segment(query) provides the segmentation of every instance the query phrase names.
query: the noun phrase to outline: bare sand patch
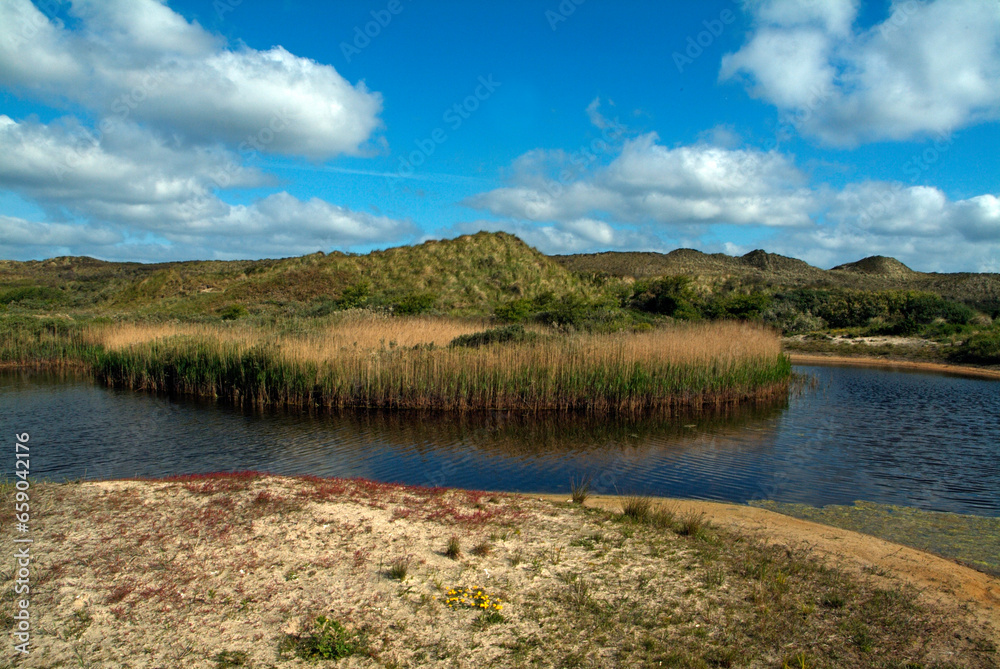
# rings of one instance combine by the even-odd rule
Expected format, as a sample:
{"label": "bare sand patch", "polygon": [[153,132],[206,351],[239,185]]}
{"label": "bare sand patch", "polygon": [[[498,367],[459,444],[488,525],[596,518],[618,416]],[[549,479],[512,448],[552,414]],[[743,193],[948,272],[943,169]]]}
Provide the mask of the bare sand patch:
{"label": "bare sand patch", "polygon": [[[407,487],[354,480],[279,477],[245,474],[149,481],[122,481],[33,485],[32,650],[26,658],[4,653],[12,667],[313,667],[309,653],[343,651],[338,667],[592,666],[776,667],[893,666],[908,660],[923,666],[997,667],[996,633],[956,597],[977,582],[985,592],[996,592],[994,580],[946,580],[933,561],[877,542],[855,540],[872,551],[867,563],[892,565],[925,579],[919,592],[894,572],[829,566],[829,555],[854,551],[851,534],[755,509],[686,502],[653,503],[649,514],[630,518],[611,510],[618,501],[596,497],[586,506],[512,494]],[[4,592],[11,593],[14,573],[4,566]],[[459,588],[483,594],[455,602]],[[709,526],[687,511],[708,514]]]}

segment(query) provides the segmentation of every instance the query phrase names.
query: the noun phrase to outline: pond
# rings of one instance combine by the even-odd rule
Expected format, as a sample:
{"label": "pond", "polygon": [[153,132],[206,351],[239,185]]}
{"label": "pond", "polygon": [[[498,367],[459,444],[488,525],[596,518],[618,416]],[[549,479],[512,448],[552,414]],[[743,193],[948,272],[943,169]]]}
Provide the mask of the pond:
{"label": "pond", "polygon": [[[796,372],[813,378],[780,406],[669,420],[621,420],[543,415],[348,412],[331,416],[254,412],[197,400],[169,398],[99,387],[80,377],[12,372],[0,373],[0,419],[5,434],[30,432],[32,475],[52,480],[133,477],[243,470],[365,478],[414,484],[529,492],[569,492],[571,481],[589,478],[595,492],[644,494],[738,502],[765,500],[813,505],[848,504],[858,500],[985,516],[1000,516],[1000,382],[880,369],[797,366]],[[8,475],[14,470],[12,440],[2,462]]]}

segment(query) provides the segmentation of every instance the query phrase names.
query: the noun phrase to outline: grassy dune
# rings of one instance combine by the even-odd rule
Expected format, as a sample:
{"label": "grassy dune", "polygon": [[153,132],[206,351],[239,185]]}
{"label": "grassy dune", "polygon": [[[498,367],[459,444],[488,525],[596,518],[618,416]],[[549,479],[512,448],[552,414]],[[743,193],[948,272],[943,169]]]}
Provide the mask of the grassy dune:
{"label": "grassy dune", "polygon": [[657,410],[698,409],[784,395],[791,369],[776,335],[765,327],[735,322],[680,325],[637,333],[596,334],[564,333],[541,328],[525,331],[521,340],[472,347],[448,345],[457,338],[483,330],[485,324],[424,317],[397,318],[361,312],[298,330],[240,324],[94,324],[78,327],[9,326],[0,339],[0,356],[27,365],[46,359],[61,364],[85,363],[102,383],[133,389],[213,397],[249,405],[318,408],[494,409],[530,411],[559,410],[630,413]]}

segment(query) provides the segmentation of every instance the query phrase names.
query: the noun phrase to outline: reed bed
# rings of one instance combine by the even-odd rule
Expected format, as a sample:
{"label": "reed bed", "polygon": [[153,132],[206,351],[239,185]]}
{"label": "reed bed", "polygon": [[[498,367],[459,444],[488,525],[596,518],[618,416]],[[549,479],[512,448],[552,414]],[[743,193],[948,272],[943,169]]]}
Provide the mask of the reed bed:
{"label": "reed bed", "polygon": [[115,387],[212,397],[255,406],[296,406],[311,409],[366,408],[545,411],[640,412],[712,407],[785,395],[791,367],[774,332],[752,324],[731,322],[677,326],[640,333],[576,334],[545,332],[528,342],[496,344],[475,348],[446,346],[453,338],[484,329],[485,323],[429,318],[396,318],[377,316],[350,316],[322,326],[312,325],[304,331],[240,325],[136,324],[92,325],[73,335],[98,380]]}

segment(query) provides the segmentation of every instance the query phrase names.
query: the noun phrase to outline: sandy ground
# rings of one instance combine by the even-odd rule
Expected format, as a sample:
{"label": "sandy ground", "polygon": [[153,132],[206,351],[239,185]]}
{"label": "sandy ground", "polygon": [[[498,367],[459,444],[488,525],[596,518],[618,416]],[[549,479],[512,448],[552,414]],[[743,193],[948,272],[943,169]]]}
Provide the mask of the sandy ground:
{"label": "sandy ground", "polygon": [[942,373],[971,378],[994,379],[1000,379],[1000,369],[931,362],[896,360],[880,358],[866,357],[860,354],[856,356],[827,355],[819,353],[801,353],[789,352],[789,357],[794,365],[820,365],[865,367]]}
{"label": "sandy ground", "polygon": [[[997,579],[902,546],[753,508],[702,502],[663,501],[678,518],[704,513],[716,527],[685,533],[682,523],[633,523],[616,514],[621,500],[592,496],[584,508],[557,497],[407,487],[356,480],[276,477],[249,475],[32,486],[31,653],[20,657],[7,645],[0,667],[256,668],[317,666],[299,652],[315,640],[319,615],[342,621],[350,640],[363,639],[363,651],[338,661],[336,666],[390,667],[573,666],[783,667],[889,666],[901,658],[925,666],[998,667]],[[495,620],[470,600],[448,603],[458,588],[479,589],[497,606]],[[12,626],[12,571],[8,560],[2,571],[5,626]],[[920,609],[908,604],[907,583],[915,585]],[[458,556],[446,553],[451,538],[461,546]]]}
{"label": "sandy ground", "polygon": [[[831,562],[855,572],[874,567],[889,571],[915,586],[925,600],[968,611],[974,618],[988,625],[1000,641],[1000,580],[983,573],[929,553],[856,532],[815,523],[748,506],[688,500],[660,500],[684,513],[691,511],[703,512],[713,523],[751,533],[769,542],[801,546]],[[617,511],[621,503],[615,496],[593,496],[586,501],[588,505]],[[565,502],[566,496],[542,495],[541,498]]]}

